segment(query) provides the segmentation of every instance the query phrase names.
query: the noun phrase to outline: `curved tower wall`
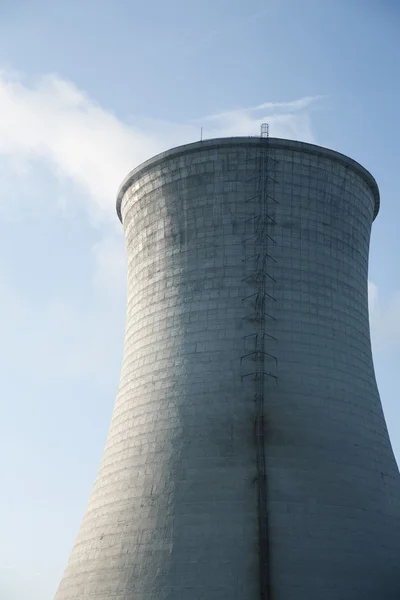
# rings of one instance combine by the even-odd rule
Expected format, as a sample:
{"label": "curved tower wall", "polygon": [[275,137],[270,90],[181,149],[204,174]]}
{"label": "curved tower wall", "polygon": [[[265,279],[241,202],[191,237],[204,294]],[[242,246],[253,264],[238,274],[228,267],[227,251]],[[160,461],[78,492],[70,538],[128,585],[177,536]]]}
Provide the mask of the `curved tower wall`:
{"label": "curved tower wall", "polygon": [[278,139],[236,138],[201,142],[167,151],[131,172],[121,188],[118,203],[127,243],[128,295],[125,346],[120,385],[104,454],[87,510],[56,600],[365,600],[399,599],[400,497],[399,475],[391,448],[374,375],[368,319],[367,280],[370,228],[380,202],[375,180],[353,160],[320,147]]}

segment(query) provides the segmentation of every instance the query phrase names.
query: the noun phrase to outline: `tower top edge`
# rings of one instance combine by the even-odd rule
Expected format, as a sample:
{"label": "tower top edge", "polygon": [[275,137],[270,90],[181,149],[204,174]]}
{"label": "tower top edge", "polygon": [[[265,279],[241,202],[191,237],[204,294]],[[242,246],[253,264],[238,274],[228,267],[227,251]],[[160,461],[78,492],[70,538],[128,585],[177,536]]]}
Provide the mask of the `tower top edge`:
{"label": "tower top edge", "polygon": [[305,142],[279,138],[243,137],[217,138],[203,140],[175,147],[160,153],[148,159],[130,171],[121,184],[117,194],[116,208],[119,219],[122,223],[121,205],[124,194],[135,180],[144,175],[147,171],[170,158],[211,149],[219,149],[228,147],[247,146],[261,147],[267,144],[269,148],[291,150],[328,158],[356,172],[371,187],[375,201],[375,205],[373,218],[375,219],[379,211],[380,205],[380,196],[378,184],[372,174],[357,161],[337,151],[321,146]]}

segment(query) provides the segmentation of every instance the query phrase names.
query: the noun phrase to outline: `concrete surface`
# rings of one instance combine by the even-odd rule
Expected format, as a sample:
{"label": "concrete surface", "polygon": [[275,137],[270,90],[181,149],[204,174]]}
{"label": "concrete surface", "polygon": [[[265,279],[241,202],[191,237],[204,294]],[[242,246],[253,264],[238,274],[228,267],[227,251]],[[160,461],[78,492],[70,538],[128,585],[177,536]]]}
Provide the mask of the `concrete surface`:
{"label": "concrete surface", "polygon": [[[380,206],[376,182],[359,164],[337,153],[307,144],[278,139],[234,138],[205,141],[171,150],[133,170],[121,187],[117,205],[126,236],[128,279],[127,325],[121,379],[105,451],[83,522],[55,600],[371,600],[400,598],[400,482],[375,382],[368,321],[367,286],[368,255],[371,224]],[[260,573],[260,552],[265,573]]]}

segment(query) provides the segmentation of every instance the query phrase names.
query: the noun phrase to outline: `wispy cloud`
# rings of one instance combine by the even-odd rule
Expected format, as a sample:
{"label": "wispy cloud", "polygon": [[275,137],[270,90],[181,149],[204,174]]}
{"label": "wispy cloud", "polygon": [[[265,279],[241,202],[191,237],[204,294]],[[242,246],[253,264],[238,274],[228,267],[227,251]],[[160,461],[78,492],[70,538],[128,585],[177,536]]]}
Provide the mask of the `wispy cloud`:
{"label": "wispy cloud", "polygon": [[[1,72],[0,80],[0,181],[7,210],[20,215],[24,203],[36,210],[53,201],[53,210],[65,211],[71,203],[77,206],[97,228],[97,241],[92,250],[92,298],[90,307],[83,311],[70,305],[61,297],[48,297],[39,310],[33,308],[0,268],[0,307],[10,317],[0,325],[3,343],[0,350],[4,360],[31,363],[29,357],[35,357],[31,373],[40,373],[45,364],[54,377],[80,377],[88,374],[93,378],[96,370],[101,376],[121,339],[109,317],[110,306],[121,305],[125,287],[125,259],[121,228],[115,213],[115,196],[121,181],[131,169],[153,155],[170,147],[199,140],[200,124],[204,122],[204,136],[258,135],[261,123],[268,118],[274,136],[314,141],[308,108],[319,99],[309,97],[281,103],[262,103],[253,107],[227,111],[185,123],[177,123],[140,118],[130,125],[100,106],[72,83],[54,75],[48,75],[29,85],[15,73]],[[56,179],[58,192],[56,200],[49,191],[48,178]]]}
{"label": "wispy cloud", "polygon": [[69,179],[83,191],[96,217],[100,214],[109,213],[119,181],[133,165],[158,149],[158,144],[152,137],[127,126],[111,113],[105,111],[72,84],[55,76],[45,76],[33,87],[24,86],[18,79],[3,74],[0,80],[0,154],[13,159],[12,167],[18,165],[20,177],[22,165],[38,159],[44,162],[57,177]]}
{"label": "wispy cloud", "polygon": [[385,353],[399,348],[400,344],[400,291],[395,292],[387,296],[382,297],[377,286],[373,282],[369,282],[368,287],[371,334],[373,348],[376,355]]}
{"label": "wispy cloud", "polygon": [[[152,155],[171,146],[196,140],[199,136],[199,125],[194,123],[162,123],[151,120],[138,119],[136,126],[128,125],[112,113],[104,109],[70,82],[54,75],[44,76],[32,86],[24,85],[17,75],[3,72],[0,76],[0,155],[7,157],[9,166],[19,178],[30,177],[30,163],[40,160],[57,177],[74,183],[83,193],[91,216],[96,219],[114,217],[114,204],[117,188],[124,176],[135,166]],[[306,110],[317,98],[303,98],[291,102],[269,103],[208,116],[198,120],[210,124],[205,130],[206,137],[218,135],[257,135],[261,123],[267,116],[273,128],[273,134],[279,137],[294,136],[311,141],[313,137],[311,126]]]}
{"label": "wispy cloud", "polygon": [[378,287],[373,282],[369,280],[368,283],[368,298],[369,308],[370,314],[374,314],[376,307],[378,295]]}
{"label": "wispy cloud", "polygon": [[290,102],[272,103],[270,102],[261,104],[249,110],[267,110],[272,111],[276,110],[283,111],[297,111],[306,109],[318,101],[322,100],[327,97],[323,95],[318,95],[314,96],[307,96]]}
{"label": "wispy cloud", "polygon": [[288,102],[267,102],[255,106],[235,109],[206,116],[195,121],[204,125],[204,137],[210,137],[240,135],[259,135],[261,123],[269,122],[271,136],[295,139],[314,143],[315,139],[312,128],[311,113],[312,107],[325,97],[322,96],[309,96]]}
{"label": "wispy cloud", "polygon": [[235,118],[239,115],[255,113],[261,111],[261,110],[266,111],[265,116],[272,112],[269,116],[274,117],[274,113],[278,113],[287,112],[291,113],[306,109],[318,101],[323,99],[326,96],[320,95],[316,96],[309,96],[288,102],[267,102],[251,107],[241,108],[203,117],[202,121],[219,121],[222,119],[230,118]]}

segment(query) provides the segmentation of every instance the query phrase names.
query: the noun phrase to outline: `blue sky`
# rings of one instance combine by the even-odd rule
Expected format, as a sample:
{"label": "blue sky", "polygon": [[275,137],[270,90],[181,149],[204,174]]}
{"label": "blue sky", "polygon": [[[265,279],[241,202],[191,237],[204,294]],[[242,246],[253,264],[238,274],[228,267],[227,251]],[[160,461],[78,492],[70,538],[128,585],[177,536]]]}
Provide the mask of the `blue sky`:
{"label": "blue sky", "polygon": [[100,460],[119,379],[125,319],[125,263],[122,231],[115,213],[115,196],[119,183],[131,168],[160,150],[199,139],[201,125],[205,136],[258,134],[261,121],[269,121],[271,135],[315,142],[350,155],[372,171],[381,189],[381,212],[373,228],[370,267],[370,310],[376,373],[396,457],[400,458],[399,394],[400,324],[400,243],[397,233],[400,210],[398,205],[400,72],[400,4],[395,0],[206,0],[202,2],[187,0],[140,2],[93,0],[61,2],[35,0],[5,0],[0,7],[0,352],[1,363],[0,444],[2,491],[0,498],[0,597],[6,600],[52,600],[80,524]]}

